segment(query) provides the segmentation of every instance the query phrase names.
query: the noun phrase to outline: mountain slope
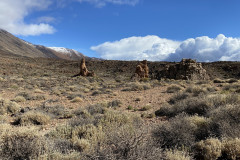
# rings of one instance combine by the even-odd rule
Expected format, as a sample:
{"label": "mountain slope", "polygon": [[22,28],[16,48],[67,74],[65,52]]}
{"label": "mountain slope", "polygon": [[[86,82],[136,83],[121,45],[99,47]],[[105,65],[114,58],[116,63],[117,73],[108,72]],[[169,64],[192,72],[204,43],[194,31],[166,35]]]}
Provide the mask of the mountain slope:
{"label": "mountain slope", "polygon": [[32,46],[26,43],[25,43],[20,39],[16,37],[4,30],[1,30],[0,28],[0,51],[3,52],[10,54],[23,56],[35,58],[33,57],[43,57],[48,58],[48,56],[47,56],[39,50]]}
{"label": "mountain slope", "polygon": [[[16,55],[34,58],[38,57],[49,58],[57,59],[74,60],[78,60],[83,59],[81,58],[85,56],[83,54],[77,51],[72,49],[68,49],[60,47],[47,47],[40,45],[35,45],[18,38],[8,32],[4,30],[0,29],[0,52],[1,54]],[[86,57],[87,59],[91,59],[92,58]]]}

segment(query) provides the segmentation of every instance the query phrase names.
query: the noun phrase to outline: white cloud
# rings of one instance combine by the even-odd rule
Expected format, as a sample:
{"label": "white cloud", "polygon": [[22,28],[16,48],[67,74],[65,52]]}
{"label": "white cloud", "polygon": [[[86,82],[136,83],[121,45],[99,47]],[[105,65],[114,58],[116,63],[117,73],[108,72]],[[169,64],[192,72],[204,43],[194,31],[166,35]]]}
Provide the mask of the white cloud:
{"label": "white cloud", "polygon": [[83,2],[87,2],[92,4],[96,6],[97,7],[102,7],[106,5],[108,3],[120,5],[132,5],[132,6],[136,5],[139,1],[140,0],[76,0],[81,3]]}
{"label": "white cloud", "polygon": [[179,61],[183,58],[190,58],[205,62],[210,61],[240,61],[240,39],[238,38],[226,37],[221,34],[214,38],[210,38],[206,36],[198,37],[194,39],[193,38],[180,42],[161,38],[157,36],[135,37],[126,38],[118,41],[112,42],[106,42],[97,46],[90,47],[90,48],[100,54],[101,58],[107,59],[122,60],[141,60],[146,59],[152,61],[162,61],[166,60],[171,61]]}
{"label": "white cloud", "polygon": [[231,61],[240,60],[240,39],[238,38],[226,37],[222,34],[220,34],[215,38],[210,38],[206,36],[200,37],[194,38],[196,39],[188,39],[182,42],[181,44],[174,53],[169,56],[168,60],[173,60],[178,61],[182,58],[191,58],[196,59],[199,61],[206,61],[204,62],[211,61],[220,61],[224,60]]}
{"label": "white cloud", "polygon": [[144,37],[132,37],[123,39],[119,41],[111,42],[106,42],[97,46],[94,46],[90,48],[100,54],[101,58],[107,59],[122,60],[138,60],[147,59],[152,61],[159,60],[165,60],[168,56],[168,55],[176,50],[176,49],[180,44],[180,42],[166,39],[159,38],[158,36],[148,36]]}
{"label": "white cloud", "polygon": [[50,25],[46,23],[32,24],[28,24],[24,22],[24,18],[30,14],[32,12],[38,10],[44,10],[48,8],[51,3],[51,0],[1,0],[0,3],[0,28],[4,29],[14,34],[19,35],[24,35],[26,36],[31,35],[50,34],[55,32],[55,29]]}

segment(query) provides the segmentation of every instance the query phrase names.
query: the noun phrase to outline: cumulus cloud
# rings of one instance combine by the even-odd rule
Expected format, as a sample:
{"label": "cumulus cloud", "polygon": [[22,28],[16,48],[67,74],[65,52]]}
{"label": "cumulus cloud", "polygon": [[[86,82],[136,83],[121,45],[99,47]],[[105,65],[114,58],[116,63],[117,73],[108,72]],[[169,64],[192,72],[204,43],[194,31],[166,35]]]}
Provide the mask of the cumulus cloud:
{"label": "cumulus cloud", "polygon": [[19,35],[24,35],[26,36],[31,35],[50,34],[55,32],[55,28],[50,25],[46,23],[29,24],[25,23],[24,18],[30,14],[32,12],[38,10],[44,10],[48,8],[51,3],[51,0],[40,0],[42,1],[36,0],[1,0],[0,3],[0,28],[4,29],[14,34]]}
{"label": "cumulus cloud", "polygon": [[90,48],[100,54],[101,58],[107,59],[120,60],[141,60],[146,59],[152,61],[179,61],[183,58],[190,58],[195,59],[199,61],[205,62],[212,61],[240,61],[240,38],[225,37],[222,33],[215,38],[210,38],[206,36],[188,39],[182,42],[165,39],[161,38],[157,36],[135,37],[126,38],[118,41],[112,42],[106,42],[97,46],[94,46]]}
{"label": "cumulus cloud", "polygon": [[77,1],[82,3],[83,2],[87,2],[92,4],[96,6],[97,7],[102,7],[106,5],[108,3],[120,5],[132,5],[132,6],[136,5],[139,1],[140,0],[77,0]]}
{"label": "cumulus cloud", "polygon": [[210,38],[206,36],[200,37],[194,38],[196,39],[188,39],[182,42],[180,46],[176,49],[175,53],[172,53],[168,58],[168,60],[173,60],[178,61],[182,58],[189,58],[196,59],[199,61],[207,62],[208,61],[239,61],[240,59],[240,38],[225,37],[222,33],[215,38]]}
{"label": "cumulus cloud", "polygon": [[166,39],[159,38],[158,36],[148,36],[144,37],[132,37],[123,39],[119,41],[111,42],[106,42],[97,46],[94,46],[90,48],[100,54],[101,58],[107,59],[120,60],[138,60],[147,59],[152,61],[159,60],[164,60],[168,57],[170,53],[173,53],[180,44],[180,42]]}

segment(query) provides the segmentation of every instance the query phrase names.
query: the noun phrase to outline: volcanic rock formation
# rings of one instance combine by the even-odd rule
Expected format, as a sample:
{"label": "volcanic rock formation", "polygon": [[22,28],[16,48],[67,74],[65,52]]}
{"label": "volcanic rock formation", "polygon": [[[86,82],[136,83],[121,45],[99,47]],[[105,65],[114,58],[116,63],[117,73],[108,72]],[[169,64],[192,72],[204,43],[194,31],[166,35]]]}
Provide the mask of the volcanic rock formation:
{"label": "volcanic rock formation", "polygon": [[135,73],[135,77],[142,78],[148,78],[149,76],[149,69],[147,65],[147,60],[143,60],[139,65],[137,65]]}
{"label": "volcanic rock formation", "polygon": [[169,65],[167,64],[163,70],[159,72],[158,79],[164,78],[180,80],[204,80],[209,79],[209,76],[207,74],[205,69],[203,68],[201,63],[197,63],[196,60],[190,59],[181,59],[183,60],[179,63]]}

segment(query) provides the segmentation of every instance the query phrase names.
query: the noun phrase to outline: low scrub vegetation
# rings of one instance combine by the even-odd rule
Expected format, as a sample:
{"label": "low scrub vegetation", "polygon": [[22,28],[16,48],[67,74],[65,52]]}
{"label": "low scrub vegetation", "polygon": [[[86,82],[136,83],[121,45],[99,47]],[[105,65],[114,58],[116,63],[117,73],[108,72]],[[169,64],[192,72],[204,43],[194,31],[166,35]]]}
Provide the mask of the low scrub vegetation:
{"label": "low scrub vegetation", "polygon": [[[149,66],[150,78],[144,78],[137,81],[130,78],[134,72],[136,66],[130,66],[121,61],[120,66],[115,66],[118,61],[111,62],[108,69],[102,69],[106,61],[100,61],[98,66],[89,60],[88,65],[90,70],[97,70],[96,77],[70,77],[79,72],[78,63],[73,61],[54,61],[42,59],[33,63],[33,58],[25,61],[17,61],[13,58],[14,63],[6,67],[12,69],[5,73],[1,70],[0,86],[1,90],[0,97],[0,160],[7,160],[98,160],[198,160],[235,160],[240,159],[240,86],[239,80],[230,76],[214,77],[210,80],[193,81],[187,80],[170,80],[166,79],[156,80],[153,68]],[[165,63],[155,67],[160,70]],[[0,59],[2,66],[7,62]],[[160,63],[154,61],[154,65]],[[114,69],[110,66],[114,65]]]}

